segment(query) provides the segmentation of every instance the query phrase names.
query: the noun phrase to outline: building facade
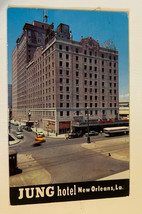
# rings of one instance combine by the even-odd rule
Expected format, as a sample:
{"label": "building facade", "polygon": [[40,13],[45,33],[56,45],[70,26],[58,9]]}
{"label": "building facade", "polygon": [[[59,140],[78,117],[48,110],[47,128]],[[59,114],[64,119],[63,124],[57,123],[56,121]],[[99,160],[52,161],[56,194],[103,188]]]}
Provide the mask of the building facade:
{"label": "building facade", "polygon": [[[25,24],[24,30],[26,30],[26,34],[23,34],[23,40],[26,47],[25,51],[19,52],[19,41],[22,35],[18,41],[17,45],[13,53],[13,112],[13,119],[22,120],[27,119],[29,110],[30,111],[32,120],[40,127],[50,132],[60,133],[64,133],[72,129],[72,121],[76,120],[87,121],[87,113],[89,110],[89,116],[90,120],[114,119],[118,118],[119,112],[118,59],[118,52],[119,51],[101,47],[98,41],[95,41],[92,37],[84,38],[82,36],[80,42],[72,40],[72,36],[68,25],[62,24],[58,26],[56,31],[53,30],[53,26],[49,25],[46,26],[46,30],[39,34],[41,35],[40,43],[33,44],[29,38],[32,35],[31,30],[35,31],[35,26],[30,24]],[[39,29],[43,23],[38,23]],[[26,48],[30,45],[30,49]]]}

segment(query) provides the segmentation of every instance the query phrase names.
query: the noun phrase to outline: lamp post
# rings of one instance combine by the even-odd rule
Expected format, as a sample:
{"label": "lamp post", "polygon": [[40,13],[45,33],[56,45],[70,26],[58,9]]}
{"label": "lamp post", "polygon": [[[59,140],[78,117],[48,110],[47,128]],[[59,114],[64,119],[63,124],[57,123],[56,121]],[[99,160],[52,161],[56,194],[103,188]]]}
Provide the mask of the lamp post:
{"label": "lamp post", "polygon": [[38,121],[36,121],[36,133],[37,135],[37,131]]}
{"label": "lamp post", "polygon": [[90,143],[89,128],[89,110],[87,106],[87,143]]}
{"label": "lamp post", "polygon": [[29,109],[28,116],[28,121],[30,121],[31,115],[31,113]]}
{"label": "lamp post", "polygon": [[47,122],[47,136],[49,136],[49,124]]}

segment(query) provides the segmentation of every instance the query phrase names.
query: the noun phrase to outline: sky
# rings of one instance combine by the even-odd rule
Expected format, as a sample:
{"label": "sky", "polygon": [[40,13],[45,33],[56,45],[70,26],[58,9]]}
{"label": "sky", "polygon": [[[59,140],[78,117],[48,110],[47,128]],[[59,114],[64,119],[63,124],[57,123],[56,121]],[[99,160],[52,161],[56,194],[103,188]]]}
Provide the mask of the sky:
{"label": "sky", "polygon": [[[128,14],[123,12],[110,12],[90,11],[68,10],[58,10],[48,9],[47,12],[48,18],[48,22],[50,25],[53,21],[55,29],[61,23],[69,25],[73,36],[73,40],[80,41],[82,35],[84,38],[90,36],[96,40],[98,40],[101,46],[106,40],[111,40],[117,49],[119,53],[119,96],[120,100],[129,100],[129,49],[128,18]],[[43,22],[43,9],[16,8],[8,8],[7,13],[7,29],[8,51],[8,83],[12,83],[12,53],[16,45],[16,41],[23,31],[23,27],[26,22],[32,23],[34,20],[38,21]]]}

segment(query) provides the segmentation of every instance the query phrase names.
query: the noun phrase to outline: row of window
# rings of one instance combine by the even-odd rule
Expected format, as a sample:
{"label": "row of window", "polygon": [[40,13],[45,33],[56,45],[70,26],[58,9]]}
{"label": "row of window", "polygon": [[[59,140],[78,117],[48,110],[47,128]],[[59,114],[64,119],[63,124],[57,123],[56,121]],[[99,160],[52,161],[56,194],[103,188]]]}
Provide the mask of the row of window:
{"label": "row of window", "polygon": [[[98,107],[98,103],[95,103],[93,106],[93,103],[90,103],[89,106],[87,102],[86,104],[85,102],[84,107],[89,107],[87,106],[91,107],[95,106],[93,107]],[[70,103],[66,103],[66,106],[64,103],[60,103],[60,108],[66,107],[67,108],[72,107],[71,105],[70,107]],[[109,105],[110,108],[111,107],[117,107],[117,103],[112,104],[111,102]],[[76,108],[79,108],[80,106],[80,104],[78,103],[76,103]],[[102,107],[107,107],[109,107],[107,106],[105,105],[107,104],[103,103],[102,102]],[[82,108],[82,105],[81,106]]]}
{"label": "row of window", "polygon": [[[70,116],[70,111],[65,111],[67,112],[60,111],[60,117],[66,116]],[[100,111],[96,110],[92,111],[94,110],[90,110],[90,111],[89,113],[92,117],[94,113],[96,116],[98,115]],[[106,115],[107,112],[104,110],[102,110],[102,114],[105,115]],[[78,115],[80,115],[80,111],[76,111],[76,115],[80,116]],[[110,113],[113,114],[113,110],[110,110]],[[115,114],[117,114],[117,112],[118,111],[114,110]],[[87,111],[85,111],[85,115],[87,115]]]}
{"label": "row of window", "polygon": [[[85,50],[83,51],[84,55],[94,56],[92,55],[96,56],[100,56],[102,58],[109,58],[111,60],[117,60],[117,56],[115,56],[108,54],[107,55],[103,53],[101,54],[96,51]],[[83,52],[81,51],[83,50],[79,48],[75,48],[75,53]],[[63,44],[62,46],[60,43],[59,48],[59,50],[63,50]],[[67,51],[69,51],[69,46],[66,46],[64,49]]]}

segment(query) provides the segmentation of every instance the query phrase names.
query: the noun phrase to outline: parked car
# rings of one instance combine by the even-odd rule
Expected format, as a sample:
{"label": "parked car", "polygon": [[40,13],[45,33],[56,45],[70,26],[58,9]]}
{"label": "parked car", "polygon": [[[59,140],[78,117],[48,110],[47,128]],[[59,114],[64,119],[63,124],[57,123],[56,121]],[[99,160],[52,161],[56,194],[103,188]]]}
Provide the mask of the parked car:
{"label": "parked car", "polygon": [[17,132],[16,135],[17,138],[19,139],[23,139],[24,137],[22,133],[21,132]]}
{"label": "parked car", "polygon": [[21,126],[20,125],[17,129],[17,131],[22,132],[23,132],[23,130]]}
{"label": "parked car", "polygon": [[82,137],[83,136],[82,132],[71,132],[73,133],[69,133],[68,136],[69,139],[74,138]]}
{"label": "parked car", "polygon": [[[96,136],[100,133],[99,132],[93,131],[93,130],[89,132],[89,136]],[[85,133],[85,136],[88,136],[88,133]]]}
{"label": "parked car", "polygon": [[31,127],[27,126],[26,126],[23,128],[27,131],[32,131]]}

